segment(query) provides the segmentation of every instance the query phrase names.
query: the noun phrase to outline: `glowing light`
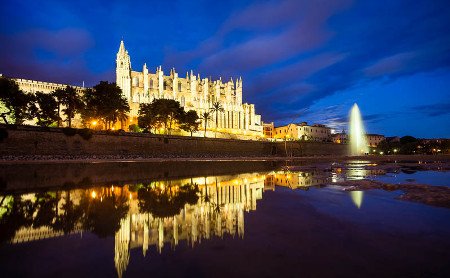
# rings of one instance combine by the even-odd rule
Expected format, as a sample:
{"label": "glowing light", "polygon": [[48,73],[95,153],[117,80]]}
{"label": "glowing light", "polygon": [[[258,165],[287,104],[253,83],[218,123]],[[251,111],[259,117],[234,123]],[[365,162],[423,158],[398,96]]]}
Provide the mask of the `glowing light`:
{"label": "glowing light", "polygon": [[92,124],[94,127],[97,125],[97,121],[95,120],[94,121],[93,119]]}
{"label": "glowing light", "polygon": [[97,195],[98,194],[94,191],[92,191],[91,196],[94,200],[95,199]]}
{"label": "glowing light", "polygon": [[368,152],[367,145],[364,128],[360,111],[358,105],[355,103],[352,108],[350,114],[350,137],[349,135],[350,143],[350,154],[354,156],[364,154]]}
{"label": "glowing light", "polygon": [[132,194],[130,192],[129,197],[130,201],[132,198]]}
{"label": "glowing light", "polygon": [[399,150],[396,149],[394,149],[393,152],[395,153]]}
{"label": "glowing light", "polygon": [[383,152],[378,153],[381,155],[382,155],[385,153]]}
{"label": "glowing light", "polygon": [[362,205],[364,192],[362,191],[352,191],[350,192],[351,198],[352,200],[355,205],[359,210],[361,206]]}

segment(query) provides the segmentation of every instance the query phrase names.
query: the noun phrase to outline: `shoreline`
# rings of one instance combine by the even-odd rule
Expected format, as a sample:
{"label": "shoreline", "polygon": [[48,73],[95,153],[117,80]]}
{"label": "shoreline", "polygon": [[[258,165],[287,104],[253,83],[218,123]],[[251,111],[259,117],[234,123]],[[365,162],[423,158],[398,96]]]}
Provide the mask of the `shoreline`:
{"label": "shoreline", "polygon": [[116,163],[120,162],[125,163],[156,162],[154,163],[173,162],[206,162],[210,161],[218,162],[222,161],[231,162],[248,162],[271,161],[278,162],[282,161],[291,162],[334,162],[354,160],[366,160],[376,162],[397,162],[397,161],[450,162],[450,155],[395,155],[373,156],[316,156],[294,157],[272,157],[268,156],[260,157],[255,156],[229,157],[135,157],[113,156],[89,156],[85,157],[71,156],[64,156],[60,157],[54,156],[35,156],[31,155],[25,157],[21,156],[17,157],[12,156],[4,157],[0,157],[0,165],[17,164],[53,164],[86,163]]}

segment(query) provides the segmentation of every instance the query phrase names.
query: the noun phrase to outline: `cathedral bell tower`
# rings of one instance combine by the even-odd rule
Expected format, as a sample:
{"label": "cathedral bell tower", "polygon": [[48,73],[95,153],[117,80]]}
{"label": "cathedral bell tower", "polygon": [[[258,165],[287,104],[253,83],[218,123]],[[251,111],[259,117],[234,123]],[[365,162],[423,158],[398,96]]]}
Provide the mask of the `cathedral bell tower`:
{"label": "cathedral bell tower", "polygon": [[125,48],[123,40],[121,40],[119,50],[117,54],[116,63],[116,82],[117,86],[121,88],[124,95],[128,101],[131,101],[131,66],[130,57],[127,50]]}

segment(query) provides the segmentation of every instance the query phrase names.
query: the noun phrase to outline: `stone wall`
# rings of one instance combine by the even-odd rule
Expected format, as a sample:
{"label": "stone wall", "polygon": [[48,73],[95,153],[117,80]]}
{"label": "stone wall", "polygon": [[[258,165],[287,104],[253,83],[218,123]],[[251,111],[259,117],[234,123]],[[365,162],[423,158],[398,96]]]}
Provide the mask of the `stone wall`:
{"label": "stone wall", "polygon": [[[93,136],[88,140],[83,139],[80,135],[68,136],[59,128],[44,128],[25,126],[12,127],[8,125],[7,130],[8,136],[0,142],[0,156],[54,155],[59,156],[119,156],[166,157],[230,157],[295,156],[330,155],[345,155],[346,146],[332,143],[306,142],[277,142],[242,140],[221,139],[179,136],[169,136],[135,133],[122,133],[94,132]],[[2,129],[7,127],[4,125],[0,125]]]}

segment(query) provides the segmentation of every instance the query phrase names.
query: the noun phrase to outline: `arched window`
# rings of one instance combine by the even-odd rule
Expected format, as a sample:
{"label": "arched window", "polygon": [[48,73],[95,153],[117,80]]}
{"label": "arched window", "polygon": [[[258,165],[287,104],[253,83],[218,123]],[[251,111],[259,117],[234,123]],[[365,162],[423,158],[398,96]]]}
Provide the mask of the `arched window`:
{"label": "arched window", "polygon": [[137,87],[139,83],[139,81],[138,77],[134,77],[133,80],[133,86]]}
{"label": "arched window", "polygon": [[183,96],[182,95],[180,103],[181,107],[184,107],[185,105],[185,97]]}
{"label": "arched window", "polygon": [[178,82],[178,91],[181,92],[182,87],[181,82]]}
{"label": "arched window", "polygon": [[153,86],[153,79],[150,79],[150,87],[152,90]]}

